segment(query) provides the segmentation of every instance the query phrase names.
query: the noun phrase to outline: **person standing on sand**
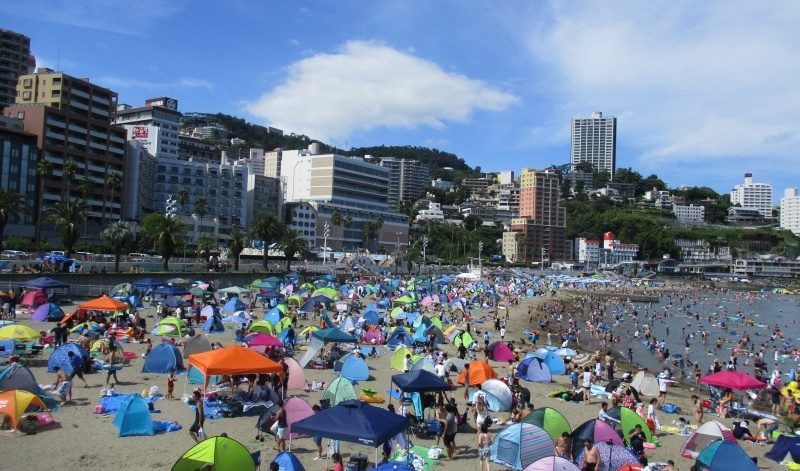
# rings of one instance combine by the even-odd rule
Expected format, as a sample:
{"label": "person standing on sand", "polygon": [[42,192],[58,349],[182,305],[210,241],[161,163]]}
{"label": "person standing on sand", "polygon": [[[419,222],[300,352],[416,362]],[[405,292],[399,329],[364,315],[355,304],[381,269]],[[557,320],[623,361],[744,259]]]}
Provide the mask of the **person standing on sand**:
{"label": "person standing on sand", "polygon": [[692,395],[691,398],[694,405],[695,418],[697,426],[700,426],[703,422],[704,409],[698,396],[696,395]]}
{"label": "person standing on sand", "polygon": [[202,397],[199,391],[194,391],[193,396],[196,408],[195,411],[195,419],[189,430],[190,435],[198,444],[204,439],[206,434],[203,429],[205,417],[204,414],[204,405]]}
{"label": "person standing on sand", "polygon": [[585,439],[584,442],[585,449],[584,450],[584,464],[580,471],[595,471],[600,469],[601,464],[601,460],[599,452],[597,447],[593,446],[591,439]]}
{"label": "person standing on sand", "polygon": [[443,430],[444,443],[447,453],[447,460],[455,460],[455,438],[457,431],[457,420],[455,408],[450,404],[445,406],[448,415],[445,423],[444,432]]}
{"label": "person standing on sand", "polygon": [[585,365],[584,370],[582,377],[582,386],[584,393],[584,403],[589,401],[590,392],[592,381],[592,374],[589,367]]}
{"label": "person standing on sand", "polygon": [[173,395],[175,379],[175,368],[171,369],[167,377],[167,391],[166,399],[173,399],[174,397]]}
{"label": "person standing on sand", "polygon": [[465,364],[464,367],[465,376],[464,379],[464,399],[468,399],[468,395],[470,382],[470,377],[469,364]]}
{"label": "person standing on sand", "polygon": [[480,428],[478,436],[478,457],[481,471],[483,471],[485,466],[486,471],[491,471],[490,451],[490,447],[493,443],[493,438],[488,432],[488,424],[484,423]]}
{"label": "person standing on sand", "polygon": [[89,387],[88,383],[85,378],[82,370],[83,366],[83,360],[81,356],[77,355],[72,351],[68,352],[68,357],[72,370],[69,377],[70,381],[73,381],[75,376],[79,377],[84,381],[85,389]]}

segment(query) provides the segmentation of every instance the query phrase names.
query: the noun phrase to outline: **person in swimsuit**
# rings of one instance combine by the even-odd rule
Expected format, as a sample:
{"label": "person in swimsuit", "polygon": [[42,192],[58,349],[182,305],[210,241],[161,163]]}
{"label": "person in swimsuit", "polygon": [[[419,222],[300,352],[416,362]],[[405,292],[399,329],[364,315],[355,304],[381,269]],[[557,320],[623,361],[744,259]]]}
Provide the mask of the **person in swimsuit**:
{"label": "person in swimsuit", "polygon": [[204,406],[203,402],[202,397],[199,391],[193,391],[193,399],[194,397],[196,407],[195,412],[195,419],[193,423],[189,429],[189,432],[193,439],[198,443],[202,442],[200,431],[203,427],[204,423]]}
{"label": "person in swimsuit", "polygon": [[556,456],[572,461],[571,456],[571,441],[570,434],[565,431],[556,441],[555,446]]}
{"label": "person in swimsuit", "polygon": [[483,471],[485,465],[486,471],[491,471],[490,451],[490,447],[493,443],[493,438],[488,432],[488,423],[484,423],[480,426],[480,430],[478,436],[478,456],[481,471]]}
{"label": "person in swimsuit", "polygon": [[584,464],[580,471],[595,471],[599,469],[601,464],[601,460],[599,452],[597,448],[593,446],[591,440],[585,438],[584,443],[585,448],[584,451]]}

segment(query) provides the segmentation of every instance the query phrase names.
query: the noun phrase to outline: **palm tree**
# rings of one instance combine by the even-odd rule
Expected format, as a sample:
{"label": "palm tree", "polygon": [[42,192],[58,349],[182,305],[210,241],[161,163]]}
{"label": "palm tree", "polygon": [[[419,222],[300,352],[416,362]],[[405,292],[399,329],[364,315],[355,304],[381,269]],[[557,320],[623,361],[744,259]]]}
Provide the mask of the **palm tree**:
{"label": "palm tree", "polygon": [[[195,213],[199,216],[200,220],[200,226],[199,234],[202,234],[203,230],[203,218],[208,214],[210,207],[209,201],[205,197],[201,197],[196,199],[194,206]],[[198,238],[199,241],[199,235]]]}
{"label": "palm tree", "polygon": [[67,257],[72,255],[74,248],[80,237],[80,232],[78,227],[78,223],[86,219],[87,204],[83,201],[69,199],[62,202],[57,202],[53,204],[47,209],[48,219],[55,223],[56,228],[63,226],[60,231],[59,235]]}
{"label": "palm tree", "polygon": [[[334,211],[332,214],[331,219],[331,223],[334,227],[334,240],[336,237],[337,228],[342,225],[343,221],[343,217],[342,216],[338,211]],[[341,250],[341,246],[340,244],[340,248]]]}
{"label": "palm tree", "polygon": [[36,247],[39,247],[41,235],[42,213],[44,209],[44,202],[43,198],[44,190],[44,183],[47,178],[52,175],[52,163],[43,158],[38,161],[36,169],[39,180],[39,194],[37,210],[37,220],[35,234]]}
{"label": "palm tree", "polygon": [[283,251],[287,261],[286,270],[291,271],[290,265],[296,254],[300,253],[307,248],[308,244],[307,240],[301,236],[300,232],[294,229],[287,229],[284,233],[279,243],[279,246]]}
{"label": "palm tree", "polygon": [[[77,164],[72,160],[68,160],[63,166],[62,170],[62,174],[67,186],[66,197],[67,201],[71,197],[70,193],[71,181],[74,177],[77,172],[78,168]],[[65,199],[62,193],[62,201]]]}
{"label": "palm tree", "polygon": [[7,224],[10,220],[19,218],[20,215],[28,212],[25,198],[20,194],[15,191],[3,188],[0,188],[0,251],[3,251],[3,240],[5,228]]}
{"label": "palm tree", "polygon": [[[109,212],[113,214],[113,207],[115,192],[121,188],[122,182],[122,175],[118,172],[114,171],[108,176],[106,184],[110,192]],[[105,220],[105,199],[104,202],[103,213],[103,217]]]}
{"label": "palm tree", "polygon": [[365,250],[369,250],[369,243],[375,231],[375,223],[371,221],[367,221],[363,223],[364,246]]}
{"label": "palm tree", "polygon": [[185,237],[188,229],[186,225],[178,218],[168,217],[161,215],[157,225],[157,230],[158,252],[163,258],[163,269],[169,272],[169,260],[174,254],[179,241]]}
{"label": "palm tree", "polygon": [[344,227],[344,229],[342,233],[342,243],[343,247],[341,248],[344,248],[345,240],[345,230],[350,229],[348,228],[352,227],[353,221],[352,216],[348,215],[342,219],[342,224]]}
{"label": "palm tree", "polygon": [[120,258],[123,248],[131,242],[133,241],[133,231],[132,227],[128,222],[122,221],[114,221],[107,228],[100,232],[101,239],[113,248],[115,256],[115,262],[114,271],[119,272],[119,266]]}
{"label": "palm tree", "polygon": [[380,215],[379,214],[374,222],[375,232],[375,238],[377,243],[380,244],[380,231],[384,224],[383,216]]}
{"label": "palm tree", "polygon": [[273,212],[269,211],[264,211],[257,215],[250,228],[250,240],[259,240],[263,242],[264,249],[263,260],[263,267],[266,271],[268,268],[269,257],[268,253],[269,247],[275,240],[279,238],[283,231],[283,226],[280,222],[277,215]]}
{"label": "palm tree", "polygon": [[189,201],[190,197],[189,192],[186,188],[181,188],[178,192],[176,198],[177,203],[181,206],[181,210],[184,211],[186,205]]}
{"label": "palm tree", "polygon": [[234,271],[239,271],[239,257],[244,249],[244,241],[246,237],[246,233],[243,231],[237,229],[233,229],[229,235],[230,239],[228,249],[230,254],[234,260]]}

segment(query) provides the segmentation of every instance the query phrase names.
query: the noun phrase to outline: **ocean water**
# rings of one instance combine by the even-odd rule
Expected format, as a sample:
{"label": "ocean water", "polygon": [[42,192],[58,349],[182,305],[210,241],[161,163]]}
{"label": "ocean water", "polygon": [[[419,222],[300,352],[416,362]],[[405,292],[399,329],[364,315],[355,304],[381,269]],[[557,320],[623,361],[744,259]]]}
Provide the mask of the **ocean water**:
{"label": "ocean water", "polygon": [[[706,374],[716,358],[725,366],[733,354],[737,360],[737,370],[753,374],[753,358],[747,352],[760,351],[762,344],[767,344],[763,359],[771,372],[773,367],[776,349],[779,356],[778,367],[784,374],[799,367],[795,356],[786,354],[794,348],[800,348],[800,296],[772,293],[730,292],[722,293],[694,292],[662,295],[658,304],[628,303],[615,306],[611,300],[606,306],[607,322],[610,314],[616,313],[619,321],[610,324],[612,334],[621,338],[621,342],[614,344],[613,350],[626,359],[628,347],[633,346],[634,362],[653,371],[659,372],[669,365],[676,374],[673,362],[677,355],[684,359],[685,367],[684,372],[687,379],[694,380],[693,367],[688,362],[699,362],[702,374]],[[644,324],[651,325],[651,333],[660,343],[663,339],[670,352],[670,359],[666,363],[660,360],[656,350],[649,350],[641,343],[644,338]],[[634,310],[637,314],[641,341],[634,341],[635,325],[633,321]],[[739,353],[737,344],[745,334],[749,334],[749,341]],[[700,331],[708,331],[707,342],[702,342]],[[690,334],[688,355],[686,349],[686,337]],[[722,339],[722,345],[717,349],[716,341]],[[619,366],[623,371],[626,366],[623,361]],[[779,331],[783,337],[772,335]]]}

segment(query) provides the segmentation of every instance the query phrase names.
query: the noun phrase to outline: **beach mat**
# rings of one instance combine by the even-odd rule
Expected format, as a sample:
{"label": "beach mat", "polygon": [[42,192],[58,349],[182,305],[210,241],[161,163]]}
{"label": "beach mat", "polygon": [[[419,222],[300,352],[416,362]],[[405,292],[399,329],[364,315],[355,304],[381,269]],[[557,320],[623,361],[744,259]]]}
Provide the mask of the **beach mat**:
{"label": "beach mat", "polygon": [[[410,448],[410,455],[412,459],[420,460],[425,463],[421,469],[414,466],[415,470],[420,471],[429,471],[439,461],[428,457],[428,454],[431,448],[420,446],[414,446]],[[405,451],[401,452],[396,452],[390,457],[390,462],[396,462],[407,463],[409,456],[405,455]],[[445,457],[447,452],[443,449],[440,457]]]}

